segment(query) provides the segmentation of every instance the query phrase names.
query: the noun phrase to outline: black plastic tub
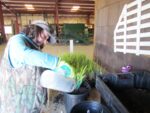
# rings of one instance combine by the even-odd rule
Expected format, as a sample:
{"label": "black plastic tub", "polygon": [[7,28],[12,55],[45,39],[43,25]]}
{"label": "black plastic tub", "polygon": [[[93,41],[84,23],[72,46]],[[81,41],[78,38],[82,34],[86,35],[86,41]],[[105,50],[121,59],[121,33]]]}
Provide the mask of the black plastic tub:
{"label": "black plastic tub", "polygon": [[94,101],[84,101],[80,103],[79,103],[72,108],[71,113],[111,113],[108,108],[98,102]]}
{"label": "black plastic tub", "polygon": [[[122,77],[124,78],[122,79],[113,79],[113,80],[112,84],[108,84],[104,82],[101,76],[97,77],[96,80],[96,87],[97,89],[100,93],[102,98],[103,104],[104,104],[111,109],[112,113],[150,113],[150,83],[150,73],[146,71],[143,72],[139,72],[129,73],[130,78],[125,78],[127,74],[117,74]],[[126,81],[125,83],[121,82],[119,81]],[[129,79],[130,82],[127,82],[127,79]],[[112,81],[112,78],[111,79]],[[123,80],[124,79],[126,80]],[[130,84],[127,84],[128,83]]]}
{"label": "black plastic tub", "polygon": [[111,90],[123,104],[128,110],[131,113],[150,113],[150,91],[145,90],[141,89],[129,89],[123,90],[111,89]]}
{"label": "black plastic tub", "polygon": [[66,111],[66,113],[70,113],[72,108],[77,104],[81,102],[86,100],[89,94],[90,89],[91,89],[89,84],[87,83],[89,82],[84,81],[79,89],[72,91],[74,92],[68,93],[64,93],[64,103]]}
{"label": "black plastic tub", "polygon": [[88,93],[89,92],[85,92],[80,94],[68,93],[64,93],[64,101],[65,105],[66,113],[70,113],[70,112],[72,108],[72,107],[81,102],[87,99]]}

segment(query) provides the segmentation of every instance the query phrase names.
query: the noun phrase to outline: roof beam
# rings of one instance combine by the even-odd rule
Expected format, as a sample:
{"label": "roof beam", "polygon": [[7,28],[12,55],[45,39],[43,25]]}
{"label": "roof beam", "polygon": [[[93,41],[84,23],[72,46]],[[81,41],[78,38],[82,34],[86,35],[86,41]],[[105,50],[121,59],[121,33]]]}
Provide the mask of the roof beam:
{"label": "roof beam", "polygon": [[2,0],[2,2],[18,2],[16,3],[23,2],[55,2],[55,0]]}
{"label": "roof beam", "polygon": [[92,1],[84,0],[85,1],[81,0],[83,1],[79,0],[60,0],[60,3],[72,3],[83,4],[81,3],[87,4],[85,3],[90,4],[94,4],[96,2]]}
{"label": "roof beam", "polygon": [[[56,7],[52,6],[54,7],[34,7],[36,11],[37,10],[52,10]],[[20,6],[12,6],[9,8],[13,8],[15,11],[16,13],[17,11],[18,10],[22,10],[20,9],[28,10],[24,7]],[[82,8],[81,6],[80,10],[85,11],[94,11],[94,8]],[[61,7],[60,9],[60,6],[58,10],[60,11],[62,10],[66,10],[71,11],[71,8]]]}
{"label": "roof beam", "polygon": [[[56,2],[57,0],[1,0],[5,5],[5,7],[6,5],[8,10],[9,8],[9,12],[3,7],[3,12],[7,13],[12,12],[16,14],[18,13],[22,14],[22,13],[26,14],[30,13],[28,14],[39,14],[37,13],[41,14],[45,13],[50,14],[55,14],[56,12],[55,7],[56,9]],[[58,0],[57,4],[58,9],[58,13],[61,14],[66,14],[64,13],[69,14],[67,13],[71,14],[75,14],[92,15],[94,14],[94,6],[95,2],[90,0]],[[35,9],[33,11],[27,10],[24,6],[24,4],[28,4],[28,3],[33,5]],[[80,6],[80,10],[76,12],[71,12],[71,9],[73,5],[78,5]]]}
{"label": "roof beam", "polygon": [[15,15],[16,15],[16,12],[15,11],[10,9],[9,6],[8,6],[4,3],[2,1],[2,5],[6,8],[7,8],[9,12]]}
{"label": "roof beam", "polygon": [[[13,0],[5,1],[7,0],[2,0],[2,2],[14,2],[12,3],[17,2],[17,3],[22,2],[27,2],[25,3],[32,2],[51,2],[55,3],[57,1],[55,0],[41,0],[43,1],[39,0],[31,0],[33,1],[29,0]],[[80,3],[83,4],[81,3],[87,4],[85,3],[90,4],[94,4],[95,2],[96,1],[92,1],[84,0],[85,1],[77,0],[61,0],[58,2],[63,3],[78,3],[76,4]]]}
{"label": "roof beam", "polygon": [[[37,2],[29,2],[33,4],[31,5],[53,5],[56,3],[50,2],[40,2],[40,4],[37,0]],[[4,2],[8,4],[6,5],[24,5],[25,3],[29,3],[27,2],[12,2],[6,1],[8,2]],[[90,4],[86,3],[88,4],[78,4],[81,6],[90,7],[94,7],[94,4]],[[63,3],[59,2],[58,5],[61,6],[72,6],[72,4]]]}
{"label": "roof beam", "polygon": [[[36,6],[35,4],[34,8],[55,8],[55,6],[51,6],[47,5],[48,6],[44,6],[40,5],[42,6]],[[59,6],[57,7],[61,9],[58,10],[63,9],[71,9],[72,7],[73,6],[68,7],[70,6],[63,7],[65,6]],[[17,9],[18,8],[24,8],[26,7],[18,6],[9,6],[9,8]],[[90,10],[95,8],[93,7],[81,7],[81,9],[89,9]]]}
{"label": "roof beam", "polygon": [[[31,11],[23,10],[18,10],[18,13],[21,14],[44,14],[42,13],[46,14],[44,13],[49,14],[54,14],[55,12],[55,10],[44,10],[46,11],[42,10]],[[77,14],[81,14],[86,15],[90,14],[93,15],[94,14],[93,11],[89,12],[87,11],[85,12],[81,11],[75,12],[63,11],[59,11],[59,14],[73,14],[71,15]],[[10,13],[6,10],[3,10],[3,13]]]}

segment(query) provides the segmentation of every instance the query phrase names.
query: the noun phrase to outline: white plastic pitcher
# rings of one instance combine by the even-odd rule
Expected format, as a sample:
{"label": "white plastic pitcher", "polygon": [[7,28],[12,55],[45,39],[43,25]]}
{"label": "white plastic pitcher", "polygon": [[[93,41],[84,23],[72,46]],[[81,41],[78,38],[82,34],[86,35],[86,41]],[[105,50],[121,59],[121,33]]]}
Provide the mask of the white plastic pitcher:
{"label": "white plastic pitcher", "polygon": [[64,77],[63,74],[64,73],[56,72],[51,70],[47,70],[43,72],[41,76],[40,82],[43,87],[50,89],[52,89],[65,92],[72,92],[76,87],[76,83],[74,79],[68,77]]}

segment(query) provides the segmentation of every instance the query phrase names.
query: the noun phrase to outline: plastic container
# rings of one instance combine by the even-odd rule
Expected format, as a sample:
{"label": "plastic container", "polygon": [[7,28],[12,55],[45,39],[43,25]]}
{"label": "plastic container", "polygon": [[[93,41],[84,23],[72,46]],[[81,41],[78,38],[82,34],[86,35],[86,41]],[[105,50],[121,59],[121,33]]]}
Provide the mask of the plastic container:
{"label": "plastic container", "polygon": [[126,65],[128,66],[123,66],[121,69],[122,74],[123,73],[127,73],[131,71],[132,70],[132,66],[130,65]]}
{"label": "plastic container", "polygon": [[76,87],[76,83],[74,79],[67,77],[64,76],[63,73],[55,72],[51,70],[47,70],[43,72],[41,76],[40,82],[43,87],[50,89],[52,89],[64,92],[72,92]]}
{"label": "plastic container", "polygon": [[70,113],[70,112],[73,107],[74,106],[79,103],[83,101],[87,98],[88,92],[84,92],[86,93],[78,94],[73,94],[65,93],[64,95],[64,99],[65,103],[66,113]]}
{"label": "plastic container", "polygon": [[86,100],[89,94],[90,88],[89,84],[88,83],[84,81],[81,85],[79,89],[77,89],[73,92],[69,93],[64,93],[64,101],[66,112],[66,113],[70,113],[71,109],[77,104],[81,102]]}
{"label": "plastic container", "polygon": [[[96,88],[99,92],[101,95],[101,99],[104,104],[111,109],[112,113],[150,113],[150,73],[149,71],[135,71],[137,72],[124,73],[120,73],[105,75],[102,76],[104,77],[98,76],[96,78]],[[105,77],[107,78],[102,78]]]}

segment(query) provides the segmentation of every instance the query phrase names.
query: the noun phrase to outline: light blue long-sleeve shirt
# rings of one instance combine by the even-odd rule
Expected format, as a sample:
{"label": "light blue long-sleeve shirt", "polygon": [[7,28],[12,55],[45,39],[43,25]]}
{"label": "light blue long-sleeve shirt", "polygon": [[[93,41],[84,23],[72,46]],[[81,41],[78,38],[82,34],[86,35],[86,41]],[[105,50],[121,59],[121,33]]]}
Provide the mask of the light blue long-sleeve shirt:
{"label": "light blue long-sleeve shirt", "polygon": [[51,69],[55,69],[57,65],[59,58],[55,56],[47,54],[47,53],[42,52],[38,50],[32,49],[26,45],[26,40],[30,41],[31,43],[32,41],[32,40],[26,36],[24,35],[26,34],[21,33],[19,34],[14,36],[9,40],[8,45],[8,55],[10,63],[12,66],[12,67],[16,68],[21,66],[25,64],[33,66],[37,66]]}

